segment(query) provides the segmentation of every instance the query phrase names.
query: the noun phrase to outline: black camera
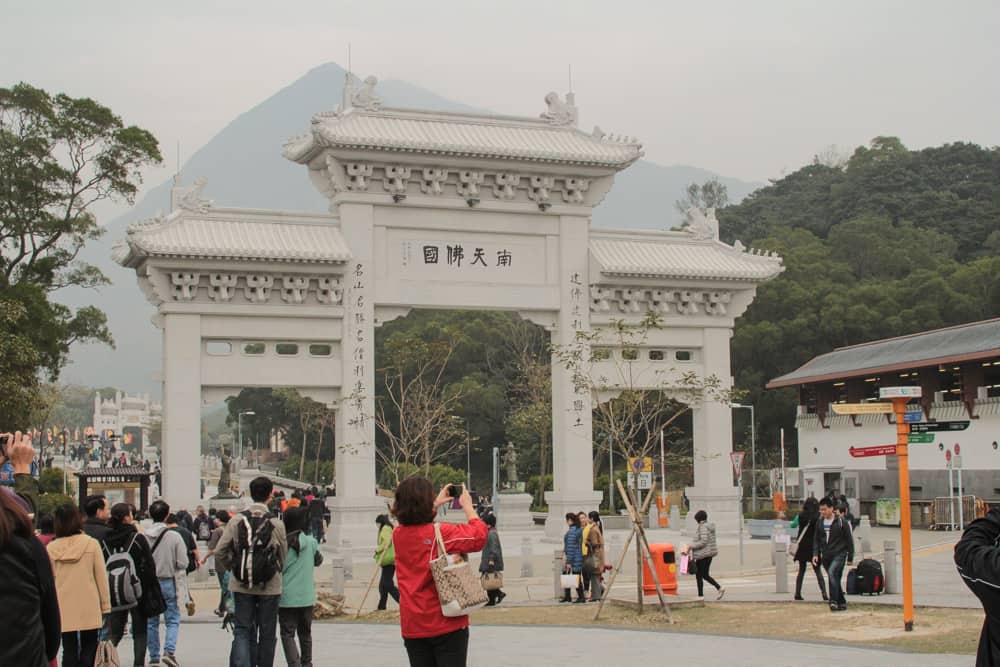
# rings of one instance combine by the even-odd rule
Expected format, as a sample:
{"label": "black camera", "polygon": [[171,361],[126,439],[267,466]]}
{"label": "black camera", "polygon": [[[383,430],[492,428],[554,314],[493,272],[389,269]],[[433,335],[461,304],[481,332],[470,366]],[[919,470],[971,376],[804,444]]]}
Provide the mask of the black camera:
{"label": "black camera", "polygon": [[459,498],[462,493],[462,489],[461,484],[451,484],[448,490],[449,496],[453,498]]}
{"label": "black camera", "polygon": [[0,435],[0,456],[6,457],[10,436],[8,435]]}

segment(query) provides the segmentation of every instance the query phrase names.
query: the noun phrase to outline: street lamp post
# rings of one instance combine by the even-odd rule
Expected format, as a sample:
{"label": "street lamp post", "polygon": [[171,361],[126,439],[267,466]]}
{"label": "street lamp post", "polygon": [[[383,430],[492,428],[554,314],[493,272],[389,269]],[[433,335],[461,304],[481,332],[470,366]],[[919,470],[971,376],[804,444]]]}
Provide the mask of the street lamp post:
{"label": "street lamp post", "polygon": [[238,429],[239,451],[239,455],[238,457],[241,461],[243,457],[243,450],[242,427],[241,420],[244,415],[248,415],[252,416],[255,415],[255,411],[242,411],[238,413]]}
{"label": "street lamp post", "polygon": [[463,423],[466,433],[466,488],[471,490],[471,439],[468,421],[464,417],[457,415],[452,415],[449,417],[453,420],[460,421]]}
{"label": "street lamp post", "polygon": [[753,404],[746,405],[733,403],[732,408],[747,409],[750,411],[751,425],[752,469],[751,475],[752,497],[752,511],[756,511],[757,507],[756,473],[755,444],[755,412]]}

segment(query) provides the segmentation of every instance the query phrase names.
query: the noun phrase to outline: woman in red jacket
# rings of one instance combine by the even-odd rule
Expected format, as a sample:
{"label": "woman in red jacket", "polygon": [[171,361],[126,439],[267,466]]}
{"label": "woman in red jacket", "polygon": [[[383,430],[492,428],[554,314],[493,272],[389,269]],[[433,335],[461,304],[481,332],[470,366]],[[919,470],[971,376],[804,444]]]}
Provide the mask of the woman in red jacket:
{"label": "woman in red jacket", "polygon": [[[442,614],[440,602],[430,569],[431,558],[438,556],[435,536],[434,521],[438,507],[451,501],[449,494],[450,485],[445,485],[435,498],[431,481],[420,477],[413,477],[402,481],[395,491],[395,498],[391,511],[399,524],[393,532],[400,610],[401,630],[411,667],[465,667],[469,642],[468,616],[446,617]],[[448,554],[464,554],[482,551],[487,537],[487,527],[477,516],[469,493],[463,483],[459,503],[466,516],[467,524],[439,524],[443,540]]]}

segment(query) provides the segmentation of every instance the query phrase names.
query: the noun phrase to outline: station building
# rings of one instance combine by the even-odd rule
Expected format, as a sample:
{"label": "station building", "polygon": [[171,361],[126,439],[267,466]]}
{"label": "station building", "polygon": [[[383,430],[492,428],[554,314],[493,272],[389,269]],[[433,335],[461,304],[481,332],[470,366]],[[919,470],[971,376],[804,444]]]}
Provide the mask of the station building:
{"label": "station building", "polygon": [[[949,496],[949,477],[954,491],[958,491],[956,460],[962,466],[962,496],[972,495],[990,502],[1000,502],[1000,318],[996,318],[836,349],[814,358],[796,370],[770,381],[766,388],[797,387],[799,395],[796,423],[799,468],[786,470],[787,498],[795,500],[836,491],[858,501],[861,511],[874,516],[873,505],[880,499],[899,497],[897,460],[895,456],[853,458],[849,449],[896,443],[896,428],[892,414],[836,415],[831,404],[878,401],[880,387],[920,386],[923,397],[910,402],[907,422],[968,422],[964,430],[929,433],[924,438],[929,441],[909,445],[911,500],[926,520],[932,500]],[[950,451],[953,462],[950,476],[946,456]]]}

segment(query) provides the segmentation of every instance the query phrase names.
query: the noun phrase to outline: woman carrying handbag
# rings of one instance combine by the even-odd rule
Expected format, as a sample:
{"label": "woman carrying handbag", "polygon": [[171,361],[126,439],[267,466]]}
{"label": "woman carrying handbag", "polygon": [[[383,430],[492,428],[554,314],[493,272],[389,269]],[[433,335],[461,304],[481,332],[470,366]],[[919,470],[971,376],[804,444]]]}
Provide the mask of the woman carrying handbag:
{"label": "woman carrying handbag", "polygon": [[504,566],[503,561],[502,546],[496,528],[496,516],[488,513],[483,519],[488,527],[488,532],[485,546],[482,551],[479,569],[483,586],[486,591],[489,600],[485,606],[497,606],[507,595],[502,591]]}
{"label": "woman carrying handbag", "polygon": [[815,498],[809,497],[803,503],[802,509],[798,517],[798,535],[790,549],[794,551],[793,558],[798,564],[798,571],[795,590],[794,600],[800,601],[804,599],[801,594],[803,582],[807,567],[811,566],[815,573],[823,601],[828,600],[824,578],[819,564],[812,564],[812,547],[814,540],[814,535],[819,517],[819,503]]}

